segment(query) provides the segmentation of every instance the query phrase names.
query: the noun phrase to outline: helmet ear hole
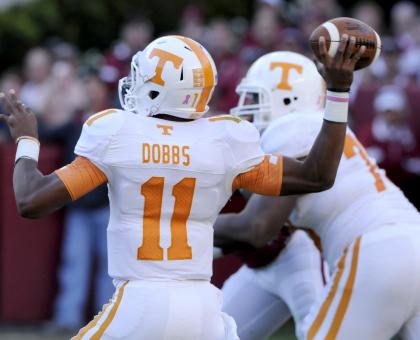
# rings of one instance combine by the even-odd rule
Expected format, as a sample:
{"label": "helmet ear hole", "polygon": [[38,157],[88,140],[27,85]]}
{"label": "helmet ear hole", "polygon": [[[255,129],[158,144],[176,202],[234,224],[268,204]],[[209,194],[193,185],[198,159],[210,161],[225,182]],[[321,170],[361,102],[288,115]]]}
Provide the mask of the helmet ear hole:
{"label": "helmet ear hole", "polygon": [[149,95],[149,97],[153,100],[158,97],[160,93],[157,91],[152,91],[154,90],[150,91],[148,95]]}

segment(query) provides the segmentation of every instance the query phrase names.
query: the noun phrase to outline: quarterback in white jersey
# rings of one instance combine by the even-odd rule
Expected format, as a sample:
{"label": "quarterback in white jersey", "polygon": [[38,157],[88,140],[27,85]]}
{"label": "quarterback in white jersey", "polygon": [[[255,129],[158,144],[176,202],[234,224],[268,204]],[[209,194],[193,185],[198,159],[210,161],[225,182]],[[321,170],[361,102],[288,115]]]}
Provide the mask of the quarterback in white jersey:
{"label": "quarterback in white jersey", "polygon": [[[343,37],[335,57],[328,56],[325,40],[320,39],[320,48],[328,86],[336,91],[326,109],[324,126],[307,159],[303,161],[264,153],[260,147],[259,134],[253,125],[236,117],[227,116],[203,117],[217,80],[217,74],[212,58],[199,43],[181,36],[168,36],[157,39],[133,57],[130,75],[120,81],[120,99],[124,110],[108,110],[98,113],[87,120],[75,149],[76,159],[70,164],[45,177],[37,169],[39,147],[35,115],[19,101],[13,93],[1,96],[9,114],[0,116],[0,120],[6,121],[18,144],[14,174],[14,189],[19,212],[26,217],[36,218],[55,210],[104,183],[108,183],[111,213],[108,229],[109,273],[115,279],[116,291],[110,302],[97,317],[79,332],[75,339],[183,339],[237,339],[234,320],[221,312],[220,293],[210,282],[213,248],[213,223],[234,190],[241,188],[261,194],[275,196],[314,192],[330,188],[334,180],[344,141],[347,113],[348,91],[352,81],[354,67],[366,48],[361,46],[354,54],[355,38]],[[337,105],[338,100],[346,103]]]}
{"label": "quarterback in white jersey", "polygon": [[[348,128],[344,150],[334,186],[330,189],[321,193],[271,200],[261,197],[255,198],[240,216],[230,216],[216,231],[224,229],[225,234],[228,226],[238,234],[240,224],[244,229],[253,227],[252,223],[247,223],[251,212],[267,209],[276,210],[275,218],[262,220],[257,226],[259,235],[271,236],[288,217],[295,226],[311,230],[319,236],[323,255],[327,261],[332,274],[332,278],[307,315],[297,326],[297,332],[300,339],[379,339],[390,339],[400,331],[402,338],[412,340],[420,338],[420,278],[418,274],[420,270],[420,215],[415,208],[368,155],[353,133]],[[322,123],[322,115],[318,112],[306,110],[302,112],[293,112],[277,119],[262,134],[262,147],[265,152],[282,154],[298,158],[306,157]],[[271,274],[264,277],[265,284],[276,287],[283,278],[276,270],[270,270]],[[255,229],[248,234],[255,236]],[[243,234],[240,241],[245,241]]]}

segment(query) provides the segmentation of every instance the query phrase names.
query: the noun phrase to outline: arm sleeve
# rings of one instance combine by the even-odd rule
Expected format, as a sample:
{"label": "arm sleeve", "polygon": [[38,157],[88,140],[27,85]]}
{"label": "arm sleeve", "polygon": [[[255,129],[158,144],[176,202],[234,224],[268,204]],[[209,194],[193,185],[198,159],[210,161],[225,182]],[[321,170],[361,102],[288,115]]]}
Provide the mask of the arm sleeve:
{"label": "arm sleeve", "polygon": [[56,174],[64,184],[72,200],[74,201],[88,193],[104,183],[107,183],[107,177],[101,170],[85,157],[81,157],[79,156],[71,163],[55,171]]}
{"label": "arm sleeve", "polygon": [[230,183],[230,188],[233,192],[237,189],[245,189],[252,192],[267,195],[279,195],[281,190],[283,164],[281,156],[266,155],[261,148],[259,132],[252,124],[246,121],[241,121],[237,123],[226,122],[227,136],[233,160],[232,175]]}
{"label": "arm sleeve", "polygon": [[242,188],[255,193],[263,195],[276,196],[280,196],[282,182],[283,168],[283,156],[265,155],[263,161],[259,164],[246,172],[242,173],[235,177],[232,187],[232,191]]}

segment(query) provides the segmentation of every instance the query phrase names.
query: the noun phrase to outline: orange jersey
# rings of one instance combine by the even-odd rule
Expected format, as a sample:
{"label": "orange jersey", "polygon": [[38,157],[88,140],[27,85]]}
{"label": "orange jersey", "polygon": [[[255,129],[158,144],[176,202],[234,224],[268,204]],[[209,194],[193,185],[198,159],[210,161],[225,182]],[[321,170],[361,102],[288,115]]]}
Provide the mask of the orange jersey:
{"label": "orange jersey", "polygon": [[74,163],[56,171],[74,200],[105,181],[108,183],[111,213],[108,229],[109,274],[115,279],[209,279],[211,274],[213,247],[213,224],[218,214],[236,188],[244,188],[263,194],[280,195],[282,174],[282,158],[264,154],[260,147],[258,131],[249,123],[234,117],[226,116],[199,119],[189,122],[176,122],[141,116],[118,110],[109,110],[91,117],[85,124],[74,153],[79,156]]}

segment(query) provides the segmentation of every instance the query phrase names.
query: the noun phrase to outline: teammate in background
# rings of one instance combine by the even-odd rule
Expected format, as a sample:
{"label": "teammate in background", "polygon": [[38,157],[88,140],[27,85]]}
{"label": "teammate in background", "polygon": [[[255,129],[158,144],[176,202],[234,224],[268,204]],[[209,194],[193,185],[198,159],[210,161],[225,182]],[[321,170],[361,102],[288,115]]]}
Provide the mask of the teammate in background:
{"label": "teammate in background", "polygon": [[[215,244],[222,243],[226,247],[226,240],[230,235],[238,233],[239,240],[251,242],[259,250],[238,252],[245,264],[225,282],[222,290],[224,299],[223,310],[234,318],[237,324],[239,337],[243,340],[259,340],[266,339],[287,321],[292,313],[296,325],[300,324],[324,288],[323,261],[319,251],[306,233],[302,231],[290,232],[290,228],[282,228],[282,222],[288,218],[289,211],[286,207],[278,208],[282,201],[290,207],[294,206],[294,200],[284,201],[283,197],[273,198],[263,207],[257,204],[261,196],[253,195],[243,213],[219,215],[214,226],[215,232]],[[291,52],[272,52],[261,57],[251,66],[246,76],[237,87],[237,91],[240,96],[238,106],[231,110],[232,114],[252,119],[255,126],[262,132],[286,114],[319,113],[324,109],[325,99],[325,82],[319,74],[313,61],[302,55]],[[270,235],[274,238],[266,245],[260,241],[269,239],[268,235],[258,235],[267,231],[260,227],[267,223],[273,223]],[[289,140],[289,144],[298,145],[305,136]],[[278,131],[278,136],[272,136],[274,144],[283,132]],[[279,65],[276,69],[271,65]],[[305,131],[303,125],[300,131]],[[268,140],[263,146],[267,146]]]}
{"label": "teammate in background", "polygon": [[[296,324],[298,339],[346,339],[350,340],[389,339],[400,331],[404,340],[418,340],[420,333],[420,241],[420,215],[399,189],[386,177],[384,173],[369,156],[349,128],[346,134],[345,145],[335,184],[330,190],[319,193],[293,197],[269,198],[253,195],[242,213],[221,216],[215,225],[216,243],[224,244],[229,239],[260,245],[269,241],[289,218],[293,225],[310,229],[319,236],[322,246],[322,253],[332,273],[331,279],[304,319]],[[306,158],[322,125],[322,114],[313,109],[290,113],[273,121],[263,134],[261,140],[263,150],[268,153],[278,153],[298,158]],[[284,277],[291,272],[281,267],[282,253],[277,261],[265,269],[257,270],[251,276],[254,285],[262,282],[266,291],[273,292],[287,302],[288,292],[293,290],[287,284],[296,280],[292,287],[304,283],[299,276]],[[265,121],[263,108],[276,109],[275,102],[262,95],[268,84],[254,80],[254,84],[248,84],[248,95],[259,94],[260,101],[252,106],[258,109],[246,111],[246,104],[240,112],[255,113],[254,122]],[[290,97],[300,99],[291,89]],[[240,272],[243,282],[250,279]],[[289,62],[297,65],[301,63],[296,59]],[[295,298],[300,298],[298,291]],[[225,308],[231,312],[233,308]]]}
{"label": "teammate in background", "polygon": [[348,92],[352,81],[354,66],[364,52],[365,46],[355,49],[355,39],[343,35],[337,54],[333,57],[328,56],[325,40],[320,39],[320,50],[328,89],[335,89],[327,103],[323,128],[307,158],[303,161],[280,156],[266,155],[260,148],[258,132],[252,124],[230,116],[202,118],[217,80],[216,70],[212,58],[202,46],[191,39],[180,36],[168,36],[157,39],[133,57],[130,75],[120,81],[121,104],[125,110],[109,110],[96,114],[87,120],[75,150],[77,157],[74,162],[47,176],[42,175],[37,168],[39,149],[35,115],[11,94],[1,97],[10,115],[0,117],[8,123],[12,136],[18,143],[14,176],[14,188],[18,210],[25,217],[36,218],[49,213],[82,196],[104,182],[108,183],[111,215],[108,230],[109,273],[114,279],[116,291],[111,301],[96,318],[79,332],[76,339],[220,339],[237,339],[234,320],[221,312],[219,291],[210,283],[213,247],[213,224],[220,210],[235,190],[241,188],[264,195],[287,195],[324,190],[332,186],[344,143],[346,127]]}

